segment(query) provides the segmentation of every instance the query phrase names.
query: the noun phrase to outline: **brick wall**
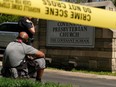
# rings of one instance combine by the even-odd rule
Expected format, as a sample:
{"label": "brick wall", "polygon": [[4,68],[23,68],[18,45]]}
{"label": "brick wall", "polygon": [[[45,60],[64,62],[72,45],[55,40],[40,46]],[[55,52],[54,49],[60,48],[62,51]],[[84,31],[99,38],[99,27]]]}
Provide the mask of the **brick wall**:
{"label": "brick wall", "polygon": [[[39,23],[39,27],[37,35],[36,44],[35,46],[39,49],[45,52],[47,60],[48,59],[49,59],[50,65],[53,66],[59,67],[63,67],[65,66],[69,68],[68,66],[73,66],[78,69],[82,69],[99,70],[114,71],[116,71],[116,35],[115,30],[109,29],[97,28],[96,26],[95,31],[95,44],[94,48],[89,48],[71,47],[47,47],[46,44],[46,39],[47,21],[45,20],[40,20]],[[98,1],[98,5],[101,6],[105,6],[106,8],[107,9],[113,7],[114,10],[114,6],[110,3],[112,2],[106,2],[101,4],[100,5]],[[97,2],[93,3],[94,2],[90,3],[85,4],[85,5],[96,6],[97,6]]]}

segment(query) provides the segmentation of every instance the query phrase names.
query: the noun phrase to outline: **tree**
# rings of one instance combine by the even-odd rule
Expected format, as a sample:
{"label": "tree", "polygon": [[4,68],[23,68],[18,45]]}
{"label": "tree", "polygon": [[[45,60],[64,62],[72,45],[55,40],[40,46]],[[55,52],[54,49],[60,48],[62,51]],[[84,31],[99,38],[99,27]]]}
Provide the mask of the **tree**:
{"label": "tree", "polygon": [[15,21],[13,22],[18,21],[20,16],[13,15],[1,14],[0,15],[0,23],[4,22],[8,22]]}
{"label": "tree", "polygon": [[114,4],[116,7],[116,0],[111,0]]}

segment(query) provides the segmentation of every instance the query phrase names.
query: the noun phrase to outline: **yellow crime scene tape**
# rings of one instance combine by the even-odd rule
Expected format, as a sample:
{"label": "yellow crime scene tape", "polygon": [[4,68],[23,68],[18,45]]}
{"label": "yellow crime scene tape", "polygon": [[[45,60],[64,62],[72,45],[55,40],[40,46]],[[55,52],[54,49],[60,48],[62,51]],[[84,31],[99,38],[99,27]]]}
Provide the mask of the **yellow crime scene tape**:
{"label": "yellow crime scene tape", "polygon": [[77,4],[60,1],[52,0],[0,0],[0,13],[10,14],[22,16],[30,16],[36,18],[49,20],[53,20],[57,21],[66,22],[77,24],[85,25],[90,26],[100,27],[107,28],[116,29],[116,12],[106,10],[92,7],[88,6],[85,6]]}

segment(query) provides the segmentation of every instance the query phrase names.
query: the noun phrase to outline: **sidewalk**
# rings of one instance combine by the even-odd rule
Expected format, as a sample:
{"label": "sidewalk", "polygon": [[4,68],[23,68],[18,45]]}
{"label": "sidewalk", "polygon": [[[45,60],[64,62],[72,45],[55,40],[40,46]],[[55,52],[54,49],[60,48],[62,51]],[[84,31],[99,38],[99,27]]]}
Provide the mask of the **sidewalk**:
{"label": "sidewalk", "polygon": [[[77,72],[65,71],[61,70],[49,69],[45,69],[45,73],[46,72],[59,73],[61,73],[59,74],[66,76],[64,75],[73,76],[83,77],[92,78],[99,78],[112,79],[116,80],[116,76],[100,75],[92,74],[87,73]],[[2,62],[0,60],[0,66],[2,66]],[[0,69],[1,71],[1,67]]]}
{"label": "sidewalk", "polygon": [[49,69],[45,69],[45,72],[48,72],[59,73],[65,76],[65,75],[72,76],[84,77],[91,78],[101,78],[108,79],[112,79],[116,80],[116,76],[100,75],[92,74],[87,73],[77,72],[66,71],[60,70]]}

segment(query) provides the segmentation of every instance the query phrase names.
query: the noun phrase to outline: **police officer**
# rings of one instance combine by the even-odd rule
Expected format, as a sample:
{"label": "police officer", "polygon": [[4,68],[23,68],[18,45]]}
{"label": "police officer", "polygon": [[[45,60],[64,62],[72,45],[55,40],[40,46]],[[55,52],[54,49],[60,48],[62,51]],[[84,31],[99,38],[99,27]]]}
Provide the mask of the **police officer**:
{"label": "police officer", "polygon": [[33,41],[34,41],[35,27],[32,21],[31,22],[32,17],[21,17],[19,21],[18,20],[19,29],[20,27],[19,32],[25,32],[29,35],[29,39],[28,44],[32,45]]}

